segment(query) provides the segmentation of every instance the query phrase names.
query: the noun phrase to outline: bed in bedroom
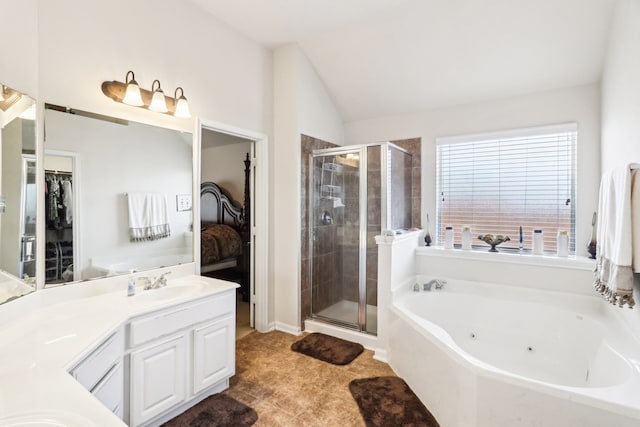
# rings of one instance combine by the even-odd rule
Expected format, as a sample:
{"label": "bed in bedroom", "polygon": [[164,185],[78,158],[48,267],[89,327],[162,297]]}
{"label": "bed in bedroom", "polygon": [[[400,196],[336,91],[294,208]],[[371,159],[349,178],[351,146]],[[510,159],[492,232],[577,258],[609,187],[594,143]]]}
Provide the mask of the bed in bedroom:
{"label": "bed in bedroom", "polygon": [[250,167],[248,156],[245,162],[245,195],[244,205],[234,202],[227,191],[213,182],[205,182],[201,184],[200,200],[201,222],[201,274],[222,279],[238,281],[243,300],[248,301],[249,293],[249,276],[250,264],[249,259],[250,237],[248,232],[249,216],[249,197],[248,178]]}

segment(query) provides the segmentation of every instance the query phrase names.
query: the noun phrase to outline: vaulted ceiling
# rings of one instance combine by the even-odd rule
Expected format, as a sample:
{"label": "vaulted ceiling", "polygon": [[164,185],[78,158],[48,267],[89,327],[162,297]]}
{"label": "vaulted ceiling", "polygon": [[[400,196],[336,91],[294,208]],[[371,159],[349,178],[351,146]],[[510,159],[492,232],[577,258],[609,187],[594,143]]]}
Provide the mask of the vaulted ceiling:
{"label": "vaulted ceiling", "polygon": [[259,43],[271,48],[298,42],[326,86],[345,122],[476,102],[598,82],[602,73],[610,21],[616,0],[270,0],[192,0],[221,21]]}

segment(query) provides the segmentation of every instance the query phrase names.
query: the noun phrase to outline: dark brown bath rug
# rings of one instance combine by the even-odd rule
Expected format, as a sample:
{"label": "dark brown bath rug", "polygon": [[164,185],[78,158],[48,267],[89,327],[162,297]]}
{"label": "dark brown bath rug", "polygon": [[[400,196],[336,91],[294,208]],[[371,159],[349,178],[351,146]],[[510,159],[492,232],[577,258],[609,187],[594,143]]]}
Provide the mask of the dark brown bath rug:
{"label": "dark brown bath rug", "polygon": [[216,394],[205,399],[186,411],[162,425],[162,427],[247,427],[252,425],[257,421],[258,417],[257,413],[251,408],[225,394]]}
{"label": "dark brown bath rug", "polygon": [[292,350],[323,361],[337,365],[344,365],[348,364],[364,351],[364,347],[360,344],[327,335],[320,333],[312,333],[295,342],[291,346]]}
{"label": "dark brown bath rug", "polygon": [[349,385],[350,391],[358,405],[367,427],[406,426],[439,427],[439,423],[427,409],[404,381],[400,377],[385,376],[352,380]]}

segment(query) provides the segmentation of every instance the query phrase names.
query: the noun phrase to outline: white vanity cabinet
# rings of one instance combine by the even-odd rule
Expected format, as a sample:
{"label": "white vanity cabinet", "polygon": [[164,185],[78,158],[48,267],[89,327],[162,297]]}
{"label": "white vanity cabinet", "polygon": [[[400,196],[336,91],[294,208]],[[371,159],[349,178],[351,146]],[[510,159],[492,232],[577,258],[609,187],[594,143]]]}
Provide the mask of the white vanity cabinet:
{"label": "white vanity cabinet", "polygon": [[118,417],[122,419],[123,413],[124,374],[123,365],[124,343],[123,333],[119,330],[110,336],[71,370],[70,374]]}
{"label": "white vanity cabinet", "polygon": [[132,352],[130,356],[131,425],[137,426],[165,412],[186,399],[186,388],[187,368],[186,359],[187,347],[185,334],[174,337]]}
{"label": "white vanity cabinet", "polygon": [[127,326],[127,346],[129,354],[129,425],[134,426],[155,425],[174,416],[204,397],[228,387],[228,379],[235,373],[235,288],[215,295],[134,318]]}
{"label": "white vanity cabinet", "polygon": [[222,319],[197,327],[193,331],[193,370],[192,374],[193,386],[192,394],[197,394],[220,381],[233,375],[235,364],[235,317],[223,317]]}

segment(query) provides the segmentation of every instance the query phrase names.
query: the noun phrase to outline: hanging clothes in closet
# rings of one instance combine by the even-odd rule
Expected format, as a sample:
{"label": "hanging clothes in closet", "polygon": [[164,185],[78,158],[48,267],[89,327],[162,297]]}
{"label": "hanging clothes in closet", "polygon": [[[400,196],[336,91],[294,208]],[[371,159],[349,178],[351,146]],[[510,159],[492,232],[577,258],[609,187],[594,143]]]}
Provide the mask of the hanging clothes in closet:
{"label": "hanging clothes in closet", "polygon": [[45,259],[45,283],[59,283],[74,280],[73,268],[73,190],[72,173],[46,170],[45,175],[45,204],[46,220]]}
{"label": "hanging clothes in closet", "polygon": [[63,228],[68,228],[72,225],[73,215],[73,201],[72,178],[71,173],[63,172],[45,171],[45,208],[46,212],[47,228],[52,229],[59,230]]}

